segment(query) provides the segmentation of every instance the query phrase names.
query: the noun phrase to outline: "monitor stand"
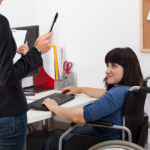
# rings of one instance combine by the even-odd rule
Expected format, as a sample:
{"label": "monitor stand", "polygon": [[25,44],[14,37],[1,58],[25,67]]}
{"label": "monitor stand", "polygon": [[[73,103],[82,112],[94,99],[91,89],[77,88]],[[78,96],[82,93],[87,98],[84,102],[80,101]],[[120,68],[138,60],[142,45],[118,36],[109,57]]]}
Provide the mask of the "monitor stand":
{"label": "monitor stand", "polygon": [[35,95],[35,93],[38,93],[50,90],[54,89],[53,88],[45,87],[31,86],[29,87],[27,87],[23,88],[23,90],[26,96],[33,95]]}

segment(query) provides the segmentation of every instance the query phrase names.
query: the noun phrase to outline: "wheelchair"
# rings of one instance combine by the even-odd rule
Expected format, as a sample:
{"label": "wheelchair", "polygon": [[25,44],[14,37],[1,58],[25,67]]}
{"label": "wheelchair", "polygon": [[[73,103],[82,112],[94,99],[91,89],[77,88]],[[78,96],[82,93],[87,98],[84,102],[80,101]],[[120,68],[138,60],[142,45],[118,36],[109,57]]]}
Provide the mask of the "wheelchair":
{"label": "wheelchair", "polygon": [[[61,136],[59,140],[59,150],[110,150],[143,150],[147,143],[148,137],[148,116],[144,111],[144,109],[145,101],[147,93],[150,93],[150,87],[147,86],[147,82],[150,77],[147,77],[144,82],[144,86],[134,86],[130,88],[127,94],[126,99],[123,106],[123,110],[122,117],[123,115],[122,122],[122,126],[115,125],[109,122],[91,122],[84,124],[76,124],[72,123],[70,128],[64,132]],[[75,134],[71,136],[66,138],[67,135],[74,129],[79,126],[83,126],[85,125],[100,127],[112,128],[115,129],[122,130],[122,140],[115,140],[103,139],[103,140],[97,137],[93,137]]]}

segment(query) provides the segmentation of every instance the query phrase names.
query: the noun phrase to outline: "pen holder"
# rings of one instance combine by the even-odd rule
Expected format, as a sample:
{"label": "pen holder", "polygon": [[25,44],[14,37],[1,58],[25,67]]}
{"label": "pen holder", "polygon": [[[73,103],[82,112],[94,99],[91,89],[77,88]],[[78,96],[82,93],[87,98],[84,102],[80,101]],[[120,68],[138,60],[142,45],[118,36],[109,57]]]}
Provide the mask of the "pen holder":
{"label": "pen holder", "polygon": [[64,88],[64,87],[71,86],[76,86],[76,78],[74,73],[72,72],[70,72],[66,79],[64,78],[61,80],[55,80],[54,85],[55,90],[60,90]]}

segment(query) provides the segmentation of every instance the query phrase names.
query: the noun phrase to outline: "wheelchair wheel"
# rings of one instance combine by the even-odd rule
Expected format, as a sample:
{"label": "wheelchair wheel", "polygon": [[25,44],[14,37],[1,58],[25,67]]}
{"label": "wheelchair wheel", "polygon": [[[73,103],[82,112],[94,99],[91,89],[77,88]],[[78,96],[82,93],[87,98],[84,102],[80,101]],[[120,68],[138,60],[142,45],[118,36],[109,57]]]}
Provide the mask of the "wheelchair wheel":
{"label": "wheelchair wheel", "polygon": [[144,150],[144,149],[136,144],[126,141],[114,140],[110,141],[108,141],[100,143],[97,144],[88,149],[89,150]]}

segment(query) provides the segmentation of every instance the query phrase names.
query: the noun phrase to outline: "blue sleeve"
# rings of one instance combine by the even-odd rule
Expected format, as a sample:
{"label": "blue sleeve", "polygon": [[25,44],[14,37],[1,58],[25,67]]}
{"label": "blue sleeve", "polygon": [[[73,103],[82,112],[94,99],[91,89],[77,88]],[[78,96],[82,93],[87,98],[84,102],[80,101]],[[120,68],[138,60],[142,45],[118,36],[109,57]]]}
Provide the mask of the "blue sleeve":
{"label": "blue sleeve", "polygon": [[118,86],[111,89],[105,94],[100,98],[95,101],[95,102],[84,107],[84,118],[86,122],[99,120],[102,119],[102,118],[112,114],[116,111],[117,111],[122,108],[126,94],[129,88],[129,87],[122,86]]}

